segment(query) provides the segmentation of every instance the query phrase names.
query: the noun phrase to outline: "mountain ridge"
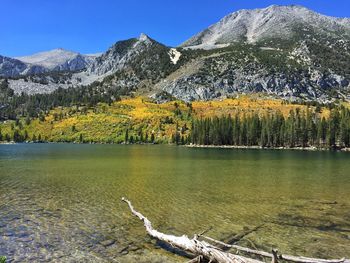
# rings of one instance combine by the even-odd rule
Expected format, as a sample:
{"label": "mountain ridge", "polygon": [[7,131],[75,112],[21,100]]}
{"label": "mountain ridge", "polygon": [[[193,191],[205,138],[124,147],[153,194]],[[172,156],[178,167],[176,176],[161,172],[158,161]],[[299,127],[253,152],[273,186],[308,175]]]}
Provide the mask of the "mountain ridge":
{"label": "mountain ridge", "polygon": [[[66,50],[62,48],[59,48],[51,50],[37,53],[28,56],[16,57],[14,58],[28,64],[41,66],[50,70],[80,70],[86,67],[91,61],[90,56],[82,55],[80,53]],[[75,62],[78,65],[74,65]]]}
{"label": "mountain ridge", "polygon": [[[311,29],[318,28],[324,31],[335,31],[340,30],[342,26],[350,31],[350,18],[339,18],[323,15],[299,5],[291,5],[287,6],[277,5],[272,5],[262,9],[242,9],[227,15],[216,23],[212,24],[206,29],[198,33],[180,45],[182,47],[202,45],[210,45],[231,43],[235,41],[245,41],[249,43],[255,43],[267,37],[290,38],[296,33],[292,31],[295,26],[307,24]],[[347,32],[348,37],[350,37],[350,33]]]}
{"label": "mountain ridge", "polygon": [[101,55],[92,59],[91,63],[77,73],[73,72],[64,76],[58,75],[50,76],[50,72],[41,76],[19,77],[27,79],[11,80],[10,87],[17,93],[30,93],[51,92],[59,88],[93,86],[97,92],[107,92],[121,90],[133,93],[144,94],[157,98],[159,94],[167,93],[171,96],[186,101],[219,99],[248,93],[261,92],[292,100],[316,100],[320,102],[327,102],[337,99],[350,99],[350,19],[327,17],[299,5],[285,6],[274,5],[261,9],[246,9],[231,13],[205,30],[195,35],[179,47],[173,48],[162,44],[142,33],[139,37],[117,42]]}
{"label": "mountain ridge", "polygon": [[[36,74],[40,74],[61,71],[79,71],[84,69],[88,67],[93,61],[97,56],[93,54],[89,55],[83,55],[77,52],[71,51],[66,50],[62,48],[58,48],[52,50],[35,53],[31,55],[11,58],[0,55],[2,59],[0,62],[0,76],[5,77],[16,77]],[[12,63],[13,70],[8,69]]]}

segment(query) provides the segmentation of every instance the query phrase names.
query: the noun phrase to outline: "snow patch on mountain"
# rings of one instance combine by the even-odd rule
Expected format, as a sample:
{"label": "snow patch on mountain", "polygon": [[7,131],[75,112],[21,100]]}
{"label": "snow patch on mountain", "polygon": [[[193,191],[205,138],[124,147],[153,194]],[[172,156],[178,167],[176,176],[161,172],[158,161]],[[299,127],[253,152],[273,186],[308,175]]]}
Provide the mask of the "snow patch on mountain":
{"label": "snow patch on mountain", "polygon": [[182,54],[180,53],[182,52],[180,52],[174,48],[171,48],[168,54],[169,54],[170,59],[174,65],[176,65],[180,58]]}

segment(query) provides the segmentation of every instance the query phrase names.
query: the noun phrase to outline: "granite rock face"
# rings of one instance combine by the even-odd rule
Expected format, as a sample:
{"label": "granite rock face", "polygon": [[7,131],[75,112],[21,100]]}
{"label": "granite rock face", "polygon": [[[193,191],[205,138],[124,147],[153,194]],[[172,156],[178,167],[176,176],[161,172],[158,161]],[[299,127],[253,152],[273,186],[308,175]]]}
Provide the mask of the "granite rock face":
{"label": "granite rock face", "polygon": [[[274,5],[263,9],[237,11],[225,17],[220,21],[194,36],[176,48],[168,47],[141,33],[140,37],[117,42],[104,53],[98,56],[86,56],[60,49],[15,59],[0,57],[0,76],[18,77],[10,81],[10,87],[17,93],[46,93],[61,88],[93,86],[99,92],[110,90],[124,90],[157,98],[161,101],[176,98],[186,101],[199,100],[209,100],[259,92],[287,99],[326,102],[342,99],[350,100],[350,19],[329,17],[300,6],[278,6]],[[42,73],[33,77],[33,74]]]}

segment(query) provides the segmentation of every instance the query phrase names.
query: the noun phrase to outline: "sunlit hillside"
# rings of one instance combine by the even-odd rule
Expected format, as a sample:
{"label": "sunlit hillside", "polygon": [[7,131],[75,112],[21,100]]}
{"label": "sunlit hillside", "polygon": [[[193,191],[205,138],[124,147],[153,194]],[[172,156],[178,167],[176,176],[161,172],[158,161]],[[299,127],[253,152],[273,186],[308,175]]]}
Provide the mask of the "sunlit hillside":
{"label": "sunlit hillside", "polygon": [[[238,98],[204,102],[185,103],[181,101],[173,101],[162,104],[158,104],[150,99],[142,97],[123,99],[110,105],[106,104],[100,104],[92,109],[85,106],[65,107],[59,107],[38,118],[32,119],[24,117],[16,121],[7,121],[1,124],[1,133],[4,140],[12,140],[15,133],[19,134],[24,137],[26,141],[75,142],[123,143],[126,135],[133,142],[144,141],[162,143],[171,143],[177,130],[185,139],[190,132],[192,119],[195,119],[226,115],[234,115],[238,113],[243,116],[255,113],[262,115],[280,111],[286,118],[290,111],[299,108],[301,112],[306,111],[308,106],[303,105],[289,104],[279,99],[265,98],[258,95],[253,96],[242,96]],[[327,108],[318,109],[322,116],[326,117],[330,114]],[[316,107],[310,106],[310,111],[315,111]]]}

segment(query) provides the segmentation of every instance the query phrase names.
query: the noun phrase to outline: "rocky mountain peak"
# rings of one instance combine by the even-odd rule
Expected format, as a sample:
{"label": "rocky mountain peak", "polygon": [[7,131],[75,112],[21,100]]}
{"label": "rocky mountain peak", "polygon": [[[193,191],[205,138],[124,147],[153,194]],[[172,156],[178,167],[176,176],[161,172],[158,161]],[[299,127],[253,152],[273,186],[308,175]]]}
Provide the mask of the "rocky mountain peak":
{"label": "rocky mountain peak", "polygon": [[294,37],[312,33],[333,36],[337,36],[341,33],[350,38],[350,25],[349,20],[326,16],[315,12],[299,5],[289,5],[285,6],[277,5],[273,5],[266,8],[260,9],[246,9],[235,12],[228,15],[218,22],[209,27],[188,40],[181,45],[185,47],[194,46],[198,46],[198,48],[204,48],[208,46],[215,48],[215,45],[224,44],[229,44],[235,42],[241,42],[254,43],[268,39],[291,39]]}
{"label": "rocky mountain peak", "polygon": [[140,41],[146,41],[150,40],[149,36],[144,33],[141,33],[138,39]]}
{"label": "rocky mountain peak", "polygon": [[[18,93],[52,91],[59,87],[84,86],[94,83],[98,89],[113,90],[135,91],[155,94],[164,92],[184,101],[207,100],[235,96],[241,94],[260,92],[292,100],[316,100],[324,103],[337,99],[350,99],[350,20],[346,18],[336,18],[323,15],[298,5],[281,6],[274,5],[261,9],[241,10],[228,15],[215,24],[191,38],[183,44],[183,49],[170,48],[160,43],[143,33],[138,37],[116,42],[104,53],[97,57],[90,57],[91,61],[86,70],[66,76],[48,73],[41,80],[39,75],[32,81],[10,80],[10,86]],[[46,69],[16,60],[0,57],[0,75],[13,76],[34,74]],[[74,63],[69,59],[61,68],[71,71],[84,64],[82,60],[85,56],[75,53]],[[70,55],[68,51],[58,49],[45,53],[49,56],[59,58]],[[40,82],[50,84],[41,86]],[[46,54],[40,54],[41,59]]]}
{"label": "rocky mountain peak", "polygon": [[79,55],[79,53],[65,50],[61,48],[51,50],[37,53],[27,56],[19,57],[15,58],[25,63],[42,66],[48,68],[48,69],[52,69],[56,67],[61,64],[63,64],[67,61],[73,59],[77,56]]}

